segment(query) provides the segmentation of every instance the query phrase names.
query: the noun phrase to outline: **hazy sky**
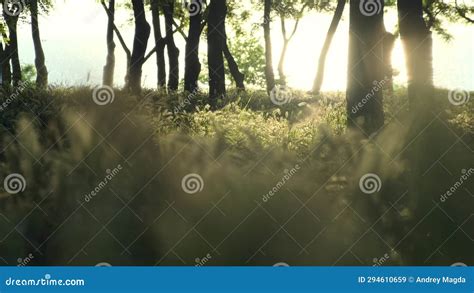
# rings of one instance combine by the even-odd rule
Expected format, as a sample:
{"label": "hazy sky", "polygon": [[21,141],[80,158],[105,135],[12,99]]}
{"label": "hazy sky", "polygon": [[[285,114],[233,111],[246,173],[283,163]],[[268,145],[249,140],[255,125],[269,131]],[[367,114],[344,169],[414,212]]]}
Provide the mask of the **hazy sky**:
{"label": "hazy sky", "polygon": [[[49,16],[40,18],[41,33],[51,82],[67,84],[100,84],[102,76],[102,68],[105,62],[106,52],[105,32],[107,19],[102,7],[95,0],[59,0]],[[435,82],[437,86],[474,90],[474,26],[467,26],[463,24],[450,25],[450,32],[456,37],[450,43],[446,43],[435,36],[434,51]],[[315,75],[317,58],[331,18],[330,14],[311,14],[303,19],[288,52],[286,70],[290,86],[305,89],[310,89]],[[328,57],[326,79],[322,90],[345,89],[346,78],[348,21],[346,15],[338,30],[330,53]],[[21,63],[34,63],[33,46],[31,40],[31,31],[28,23],[22,23],[19,30]],[[133,39],[133,29],[128,25],[129,13],[120,9],[116,21],[131,49]],[[402,46],[397,42],[393,58],[394,66],[400,73],[395,79],[399,82],[406,82]],[[117,61],[115,81],[119,85],[123,84],[123,77],[125,73],[125,55],[117,41],[116,57]],[[156,83],[156,74],[155,59],[151,58],[144,67],[143,80],[145,86],[154,87]],[[275,63],[277,63],[282,41],[279,29],[279,23],[275,22],[273,26],[274,54]],[[395,12],[391,11],[386,18],[387,29],[390,30],[394,27],[396,20]],[[184,43],[181,36],[176,35],[178,45],[182,51],[181,57],[184,64]],[[153,48],[151,39],[149,45],[149,49]]]}

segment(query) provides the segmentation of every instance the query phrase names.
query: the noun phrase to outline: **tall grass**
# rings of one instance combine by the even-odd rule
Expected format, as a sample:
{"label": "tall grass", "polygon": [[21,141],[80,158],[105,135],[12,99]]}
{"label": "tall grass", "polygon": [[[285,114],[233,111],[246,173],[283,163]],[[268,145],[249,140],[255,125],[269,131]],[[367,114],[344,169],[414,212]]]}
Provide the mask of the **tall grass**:
{"label": "tall grass", "polygon": [[[443,203],[440,198],[473,164],[472,102],[458,108],[448,104],[447,91],[438,90],[432,99],[436,113],[422,120],[408,113],[403,88],[386,100],[387,126],[371,139],[345,129],[343,94],[334,93],[312,99],[298,92],[291,103],[276,108],[263,92],[232,92],[220,110],[210,112],[203,94],[194,95],[192,102],[180,107],[189,96],[181,94],[169,95],[148,91],[141,97],[134,97],[116,89],[114,103],[99,107],[92,100],[92,90],[87,88],[54,88],[44,91],[27,87],[1,112],[0,179],[17,172],[26,179],[26,190],[13,195],[0,188],[0,264],[15,265],[31,254],[29,265],[93,265],[104,262],[116,265],[202,265],[205,259],[205,265],[271,265],[282,262],[292,265],[449,265],[455,262],[473,264],[472,245],[472,184],[468,181]],[[373,194],[365,194],[359,187],[360,178],[369,173],[377,174],[381,180],[381,190]],[[182,188],[182,179],[189,174],[198,174],[203,180],[202,191],[190,195]],[[11,96],[12,92],[3,92],[3,100]]]}

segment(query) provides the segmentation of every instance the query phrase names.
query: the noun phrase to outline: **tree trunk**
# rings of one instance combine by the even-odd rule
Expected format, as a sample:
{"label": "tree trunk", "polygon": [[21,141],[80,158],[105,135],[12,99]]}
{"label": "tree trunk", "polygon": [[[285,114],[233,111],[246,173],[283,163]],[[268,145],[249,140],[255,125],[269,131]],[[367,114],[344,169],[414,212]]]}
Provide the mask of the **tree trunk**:
{"label": "tree trunk", "polygon": [[372,134],[379,130],[384,124],[383,99],[383,39],[385,30],[383,20],[383,1],[375,2],[377,6],[375,10],[370,10],[370,15],[368,10],[364,10],[364,0],[350,0],[349,48],[347,98],[348,125],[351,127],[357,127],[363,131],[366,135]]}
{"label": "tree trunk", "polygon": [[22,77],[21,72],[21,67],[19,59],[18,45],[17,30],[18,16],[11,16],[7,14],[4,9],[4,18],[7,24],[9,33],[9,38],[10,42],[9,43],[7,52],[8,52],[7,59],[11,60],[12,72],[13,86],[17,86],[20,82]]}
{"label": "tree trunk", "polygon": [[411,109],[419,108],[417,107],[422,104],[422,99],[428,96],[433,86],[432,48],[432,38],[431,33],[426,24],[423,17],[423,7],[422,0],[398,0],[398,10],[400,35],[404,48],[406,59],[406,63],[408,78],[408,92]]}
{"label": "tree trunk", "polygon": [[324,43],[319,57],[317,73],[314,82],[312,91],[316,94],[320,92],[322,84],[324,79],[326,59],[334,36],[343,14],[346,2],[346,0],[339,0],[332,20],[326,36],[325,42]]}
{"label": "tree trunk", "polygon": [[163,9],[165,18],[166,30],[166,37],[168,54],[169,62],[169,72],[168,89],[175,92],[178,88],[179,82],[179,50],[175,43],[173,29],[174,6],[175,2],[174,0],[171,0],[164,4]]}
{"label": "tree trunk", "polygon": [[142,68],[146,51],[147,45],[151,30],[150,26],[146,20],[143,0],[132,0],[135,22],[135,32],[133,48],[130,63],[129,72],[129,85],[128,87],[131,92],[137,94],[141,93],[141,84]]}
{"label": "tree trunk", "polygon": [[202,0],[192,0],[188,9],[190,13],[190,21],[188,37],[186,45],[185,70],[185,74],[184,87],[185,91],[190,92],[194,92],[198,87],[198,83],[199,75],[201,71],[201,64],[199,58],[199,50],[201,33],[202,11]]}
{"label": "tree trunk", "polygon": [[115,48],[116,46],[114,40],[114,31],[113,31],[115,11],[115,0],[109,0],[109,6],[110,16],[108,17],[107,34],[106,38],[107,42],[107,55],[106,64],[103,70],[103,84],[107,86],[113,86],[114,80],[115,58]]}
{"label": "tree trunk", "polygon": [[159,89],[162,89],[166,87],[166,71],[165,54],[166,40],[162,36],[160,18],[160,7],[159,0],[152,0],[151,3],[152,18],[154,31],[155,44],[156,48],[157,66],[157,78],[158,82],[157,84]]}
{"label": "tree trunk", "polygon": [[245,80],[245,76],[244,74],[240,72],[238,65],[230,50],[226,41],[224,45],[224,52],[223,52],[228,65],[229,66],[229,70],[236,84],[237,89],[241,90],[245,90],[245,86],[244,82]]}
{"label": "tree trunk", "polygon": [[45,57],[41,42],[39,26],[38,21],[38,5],[37,0],[31,0],[31,17],[32,37],[34,45],[35,55],[35,64],[37,77],[36,78],[36,85],[40,88],[46,88],[48,84],[48,73],[47,68],[45,64]]}
{"label": "tree trunk", "polygon": [[290,41],[287,37],[286,29],[286,25],[284,16],[280,16],[281,28],[283,40],[283,46],[280,57],[278,67],[278,69],[280,84],[285,85],[286,85],[286,76],[284,72],[284,65],[288,48],[289,42]]}
{"label": "tree trunk", "polygon": [[1,49],[0,54],[0,63],[1,69],[0,67],[1,73],[1,83],[3,87],[7,87],[11,85],[11,71],[9,55],[8,49],[9,51],[8,45],[5,45],[4,49],[2,43],[0,43],[0,44]]}
{"label": "tree trunk", "polygon": [[224,48],[226,43],[225,32],[225,21],[227,10],[226,0],[212,0],[209,5],[208,28],[207,39],[208,37],[208,55],[209,77],[209,93],[211,106],[215,108],[217,104],[217,99],[222,97],[226,94],[225,81],[224,56],[223,57]]}
{"label": "tree trunk", "polygon": [[265,0],[264,5],[264,18],[263,27],[264,31],[265,49],[265,73],[267,89],[267,92],[271,92],[275,86],[275,80],[273,66],[272,48],[271,33],[271,26],[270,28],[271,20],[271,16],[272,0]]}

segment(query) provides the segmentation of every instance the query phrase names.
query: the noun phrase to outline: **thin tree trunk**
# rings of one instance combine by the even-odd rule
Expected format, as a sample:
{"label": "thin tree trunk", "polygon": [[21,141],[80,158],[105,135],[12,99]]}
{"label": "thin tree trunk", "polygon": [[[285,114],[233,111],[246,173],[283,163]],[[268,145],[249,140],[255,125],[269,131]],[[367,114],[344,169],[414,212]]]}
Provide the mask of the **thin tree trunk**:
{"label": "thin tree trunk", "polygon": [[383,20],[383,1],[377,2],[379,6],[372,15],[366,15],[361,8],[361,2],[365,0],[350,0],[350,5],[349,50],[347,100],[348,126],[361,129],[367,135],[373,134],[381,128],[384,123],[382,82],[383,78],[383,38],[385,30]]}
{"label": "thin tree trunk", "polygon": [[244,74],[240,72],[238,65],[230,50],[226,41],[225,45],[224,46],[224,55],[227,61],[228,67],[229,65],[229,70],[236,84],[237,89],[244,90],[245,90],[245,86],[244,82],[245,80],[245,76]]}
{"label": "thin tree trunk", "polygon": [[151,3],[152,18],[154,33],[156,51],[157,73],[157,84],[159,89],[162,89],[166,87],[166,73],[165,52],[166,42],[165,38],[163,38],[161,29],[160,16],[160,7],[159,0],[152,0]]}
{"label": "thin tree trunk", "polygon": [[48,73],[47,68],[45,64],[45,57],[41,42],[39,26],[38,21],[38,4],[37,0],[31,0],[31,15],[32,37],[34,45],[35,55],[35,64],[37,77],[36,78],[36,84],[39,88],[43,88],[47,87],[48,83]]}
{"label": "thin tree trunk", "polygon": [[[201,33],[202,11],[201,0],[192,0],[189,7],[190,15],[190,20],[189,31],[186,46],[185,71],[184,89],[188,92],[194,92],[198,87],[198,83],[199,75],[201,71],[201,64],[199,58],[199,50]],[[195,13],[191,13],[192,10]]]}
{"label": "thin tree trunk", "polygon": [[[112,27],[126,55],[127,60],[126,65],[126,69],[125,84],[127,88],[129,84],[129,76],[131,64],[131,53],[124,40],[119,30],[116,26],[112,20]],[[104,1],[101,1],[102,6],[106,12],[109,19],[112,18],[113,20],[113,15],[107,7]]]}
{"label": "thin tree trunk", "polygon": [[267,92],[271,92],[275,87],[275,81],[273,65],[272,47],[271,34],[271,26],[270,28],[271,20],[271,16],[272,0],[265,0],[264,5],[264,16],[263,25],[265,45],[265,74],[266,80]]}
{"label": "thin tree trunk", "polygon": [[175,44],[173,28],[174,7],[175,1],[171,0],[164,4],[163,9],[165,18],[166,30],[166,37],[168,54],[169,62],[169,70],[168,89],[175,92],[178,88],[179,82],[179,50]]}
{"label": "thin tree trunk", "polygon": [[110,17],[108,17],[107,34],[106,38],[107,42],[107,53],[106,64],[103,70],[103,84],[109,86],[113,86],[114,81],[115,59],[115,50],[116,46],[114,40],[114,32],[113,25],[114,27],[115,5],[115,0],[109,0],[109,5]]}
{"label": "thin tree trunk", "polygon": [[130,62],[129,75],[129,85],[128,87],[131,92],[137,94],[141,93],[141,84],[142,68],[146,51],[148,41],[151,31],[150,26],[146,20],[143,0],[132,0],[135,22],[135,34],[133,48]]}
{"label": "thin tree trunk", "polygon": [[348,0],[339,0],[333,17],[329,28],[319,57],[317,73],[314,82],[312,91],[316,94],[320,92],[324,78],[325,70],[325,66],[327,57],[333,38],[336,32],[344,11],[346,2]]}
{"label": "thin tree trunk", "polygon": [[8,27],[10,44],[9,42],[7,53],[8,51],[8,59],[11,60],[13,86],[17,86],[20,82],[22,77],[21,72],[21,67],[19,57],[17,31],[18,16],[11,16],[7,14],[4,9],[4,17]]}
{"label": "thin tree trunk", "polygon": [[5,44],[5,47],[1,46],[2,49],[0,53],[1,78],[1,82],[3,87],[7,87],[11,85],[11,71],[9,53],[9,46]]}
{"label": "thin tree trunk", "polygon": [[423,15],[423,5],[422,0],[398,0],[398,10],[400,35],[405,51],[407,72],[408,76],[408,92],[410,103],[412,109],[418,108],[422,104],[422,99],[428,96],[433,86],[432,48],[432,38],[431,33],[424,20]]}
{"label": "thin tree trunk", "polygon": [[211,106],[215,108],[217,105],[217,99],[221,98],[226,94],[225,79],[224,58],[223,53],[226,41],[225,34],[225,21],[227,10],[226,0],[212,0],[209,5],[208,28],[207,39],[208,37],[208,55],[209,77],[209,93]]}

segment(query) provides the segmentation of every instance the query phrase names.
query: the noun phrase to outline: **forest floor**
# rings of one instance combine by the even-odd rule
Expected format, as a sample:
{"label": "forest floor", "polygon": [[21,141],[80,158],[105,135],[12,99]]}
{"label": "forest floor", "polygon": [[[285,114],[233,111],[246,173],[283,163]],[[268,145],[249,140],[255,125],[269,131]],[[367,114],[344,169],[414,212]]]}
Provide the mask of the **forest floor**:
{"label": "forest floor", "polygon": [[[292,265],[449,265],[456,263],[474,264],[473,246],[474,194],[471,175],[474,166],[474,107],[472,101],[456,106],[450,103],[448,90],[435,90],[428,116],[409,114],[406,89],[397,88],[394,95],[385,97],[386,126],[370,139],[346,129],[344,93],[326,93],[316,98],[302,92],[293,92],[291,101],[281,106],[274,105],[264,92],[230,92],[218,111],[210,111],[204,95],[164,94],[146,90],[142,98],[132,97],[118,89],[106,96],[104,105],[99,105],[91,88],[55,88],[43,91],[28,87],[19,92],[4,93],[0,119],[0,179],[13,174],[22,175],[21,190],[0,189],[0,264],[17,265],[20,260],[32,255],[31,265],[92,265],[105,262],[115,265],[270,265],[281,263]],[[369,182],[361,182],[369,175]]]}

